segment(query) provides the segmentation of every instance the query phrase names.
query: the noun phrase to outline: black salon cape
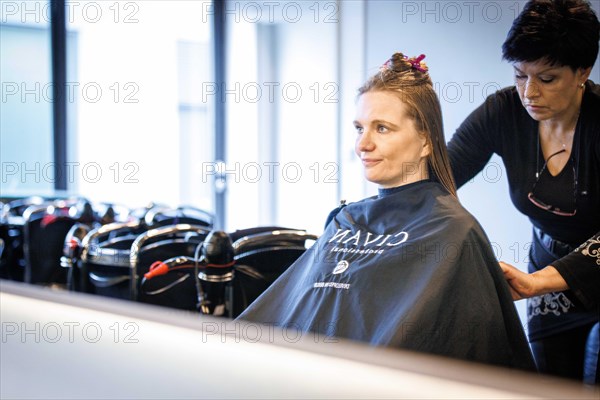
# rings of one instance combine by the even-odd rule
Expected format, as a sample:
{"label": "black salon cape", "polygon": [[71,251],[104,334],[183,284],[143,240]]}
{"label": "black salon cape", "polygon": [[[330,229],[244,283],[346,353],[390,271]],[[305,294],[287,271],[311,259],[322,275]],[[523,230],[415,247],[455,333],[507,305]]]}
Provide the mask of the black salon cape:
{"label": "black salon cape", "polygon": [[311,249],[304,253],[292,266],[240,315],[237,319],[302,331],[322,338],[330,336],[351,339],[376,345],[400,348],[528,370],[536,369],[507,285],[485,234],[476,220],[439,183],[422,181],[398,188],[390,194],[381,195],[348,205],[337,214]]}

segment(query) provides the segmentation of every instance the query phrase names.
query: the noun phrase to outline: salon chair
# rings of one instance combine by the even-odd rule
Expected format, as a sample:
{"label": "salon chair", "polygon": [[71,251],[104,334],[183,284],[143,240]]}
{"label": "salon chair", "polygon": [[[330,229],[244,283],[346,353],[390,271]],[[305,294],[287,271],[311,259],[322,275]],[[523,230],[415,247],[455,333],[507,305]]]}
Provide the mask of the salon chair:
{"label": "salon chair", "polygon": [[148,229],[142,221],[135,220],[128,222],[118,222],[107,224],[89,231],[84,237],[81,243],[81,252],[80,261],[75,264],[79,270],[72,275],[80,275],[78,289],[83,292],[96,294],[115,298],[130,299],[130,249],[136,238]]}
{"label": "salon chair", "polygon": [[[214,231],[197,247],[193,257],[180,255],[167,259],[154,265],[141,281],[140,291],[148,303],[231,318],[235,318],[290,266],[295,260],[307,250],[317,237],[300,230],[275,227],[258,227],[232,232],[227,239],[222,234],[219,238]],[[207,255],[206,250],[206,243],[213,243],[215,236],[222,242],[220,250]],[[193,272],[198,268],[197,275]]]}
{"label": "salon chair", "polygon": [[70,212],[73,205],[72,201],[57,200],[29,207],[23,212],[24,224],[24,250],[25,262],[24,281],[33,284],[56,285],[62,286],[66,285],[67,272],[60,267],[60,260],[64,239],[71,226],[75,224],[77,220]]}
{"label": "salon chair", "polygon": [[261,294],[292,264],[316,241],[317,236],[302,230],[284,229],[286,230],[271,230],[264,232],[255,232],[245,235],[241,235],[233,244],[235,255],[235,271],[236,275],[233,285],[233,296],[234,300],[231,314],[234,319],[244,310]]}
{"label": "salon chair", "polygon": [[68,285],[69,270],[62,265],[65,239],[74,225],[85,225],[91,228],[100,225],[100,218],[89,201],[81,198],[56,200],[27,208],[24,212],[24,253],[26,262],[25,273],[25,282],[39,284],[57,285],[63,287]]}
{"label": "salon chair", "polygon": [[156,296],[147,295],[146,291],[140,291],[140,284],[143,276],[149,272],[154,263],[175,258],[193,257],[196,249],[204,240],[210,231],[205,226],[185,224],[177,224],[173,225],[167,225],[149,230],[140,235],[133,241],[130,251],[129,289],[131,300],[149,303],[155,303]]}
{"label": "salon chair", "polygon": [[13,200],[3,204],[0,210],[0,239],[4,243],[2,251],[0,255],[0,278],[9,280],[24,281],[25,265],[26,265],[24,251],[24,222],[23,213],[28,207],[41,204],[45,201],[40,197],[28,197],[26,198]]}

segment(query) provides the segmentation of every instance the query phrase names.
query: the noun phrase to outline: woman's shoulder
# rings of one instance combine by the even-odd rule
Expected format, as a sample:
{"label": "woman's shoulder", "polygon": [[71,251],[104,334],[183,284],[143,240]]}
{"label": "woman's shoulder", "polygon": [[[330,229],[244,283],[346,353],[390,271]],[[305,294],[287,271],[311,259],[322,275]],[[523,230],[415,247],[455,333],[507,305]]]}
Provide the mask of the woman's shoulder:
{"label": "woman's shoulder", "polygon": [[439,184],[438,193],[439,193],[435,198],[435,206],[432,211],[432,215],[435,215],[438,222],[444,220],[457,232],[461,232],[465,235],[473,233],[480,234],[484,231],[483,230],[479,222],[473,214],[466,208],[463,205],[458,198],[450,194]]}
{"label": "woman's shoulder", "polygon": [[448,218],[454,219],[458,223],[459,223],[468,229],[477,224],[475,217],[464,207],[457,197],[448,194],[437,197],[437,207],[441,215],[445,215]]}
{"label": "woman's shoulder", "polygon": [[523,109],[518,93],[514,86],[499,89],[488,95],[478,108],[472,112],[465,122],[467,126],[472,123],[490,123],[495,127],[511,119],[505,117],[520,115]]}
{"label": "woman's shoulder", "polygon": [[584,101],[588,101],[594,104],[596,104],[600,103],[600,84],[598,84],[590,80],[586,83],[586,92],[584,96]]}
{"label": "woman's shoulder", "polygon": [[592,135],[587,138],[592,138],[592,142],[596,142],[596,147],[600,152],[600,143],[597,142],[597,138],[600,137],[600,113],[597,112],[600,108],[600,84],[597,84],[589,80],[586,83],[586,90],[585,90],[581,108],[581,118],[587,125],[589,129],[587,135]]}
{"label": "woman's shoulder", "polygon": [[600,84],[593,81],[594,80],[588,79],[587,83],[586,81],[587,89],[590,90],[596,93],[597,96],[600,96]]}

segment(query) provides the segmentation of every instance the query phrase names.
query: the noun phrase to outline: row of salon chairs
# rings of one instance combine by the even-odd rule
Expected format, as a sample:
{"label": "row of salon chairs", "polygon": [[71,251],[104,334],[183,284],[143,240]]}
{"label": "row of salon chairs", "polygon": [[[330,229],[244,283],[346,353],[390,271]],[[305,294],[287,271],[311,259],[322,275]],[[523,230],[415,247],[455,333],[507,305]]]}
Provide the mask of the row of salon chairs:
{"label": "row of salon chairs", "polygon": [[228,233],[213,230],[213,215],[200,209],[189,207],[172,208],[153,204],[143,208],[132,210],[111,204],[93,204],[85,199],[57,199],[27,198],[12,201],[2,205],[0,221],[0,278],[80,292],[232,318],[236,317],[299,257],[308,249],[317,237],[302,230],[277,227],[255,227]]}

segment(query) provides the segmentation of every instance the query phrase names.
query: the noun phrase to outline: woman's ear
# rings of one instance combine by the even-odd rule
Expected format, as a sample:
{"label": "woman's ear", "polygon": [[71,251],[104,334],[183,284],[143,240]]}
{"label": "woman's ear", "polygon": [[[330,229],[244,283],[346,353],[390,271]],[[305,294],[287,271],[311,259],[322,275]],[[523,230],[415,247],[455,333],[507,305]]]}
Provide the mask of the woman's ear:
{"label": "woman's ear", "polygon": [[421,155],[422,158],[430,156],[432,152],[431,143],[431,141],[427,133],[423,133],[422,135],[423,141]]}
{"label": "woman's ear", "polygon": [[576,76],[578,84],[585,83],[588,79],[591,73],[592,69],[592,67],[587,67],[589,68],[579,68],[576,73]]}

